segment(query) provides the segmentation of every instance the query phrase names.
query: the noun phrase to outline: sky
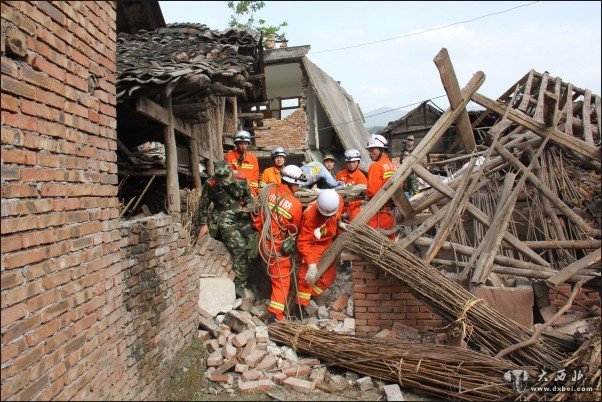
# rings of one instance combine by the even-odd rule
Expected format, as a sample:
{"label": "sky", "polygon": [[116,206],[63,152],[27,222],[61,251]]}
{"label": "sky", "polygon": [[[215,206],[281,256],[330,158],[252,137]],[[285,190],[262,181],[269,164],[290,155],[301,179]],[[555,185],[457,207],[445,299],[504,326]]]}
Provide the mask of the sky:
{"label": "sky", "polygon": [[[483,71],[487,77],[478,92],[491,98],[496,98],[513,85],[531,69],[541,72],[547,71],[552,75],[598,94],[601,90],[601,2],[548,1],[486,2],[440,2],[348,1],[344,2],[314,1],[266,1],[266,6],[255,16],[275,25],[285,20],[289,25],[283,28],[290,46],[311,45],[308,58],[341,84],[354,98],[364,113],[383,107],[398,108],[409,111],[416,106],[412,103],[445,95],[433,58],[444,46],[448,51],[461,88],[464,87],[476,71]],[[181,22],[203,23],[214,29],[225,29],[232,13],[224,1],[159,1],[166,23]],[[395,38],[379,43],[333,51],[329,50]],[[433,100],[439,107],[448,108],[447,98]],[[469,109],[480,108],[471,103]]]}

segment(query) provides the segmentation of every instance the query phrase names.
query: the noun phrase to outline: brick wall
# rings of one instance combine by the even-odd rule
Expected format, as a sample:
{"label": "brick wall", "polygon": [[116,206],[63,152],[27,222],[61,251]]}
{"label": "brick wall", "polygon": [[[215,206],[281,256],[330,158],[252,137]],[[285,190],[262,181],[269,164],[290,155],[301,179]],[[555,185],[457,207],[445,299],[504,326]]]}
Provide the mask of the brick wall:
{"label": "brick wall", "polygon": [[[113,2],[2,2],[1,107],[1,215],[2,253],[0,262],[1,290],[1,399],[140,399],[153,397],[157,384],[159,363],[169,359],[194,333],[199,259],[187,247],[187,232],[162,214],[132,222],[119,222],[117,193],[115,79],[115,7]],[[6,37],[26,44],[25,55],[21,57],[7,54]]]}
{"label": "brick wall", "polygon": [[183,229],[181,224],[173,222],[171,216],[159,214],[137,220],[119,222],[122,239],[123,264],[118,303],[124,306],[115,313],[115,320],[121,320],[122,335],[121,346],[127,346],[117,370],[116,381],[113,385],[114,392],[110,395],[111,399],[121,397],[127,399],[146,399],[152,396],[159,380],[159,371],[162,365],[170,360],[175,354],[193,335],[198,325],[199,312],[197,308],[200,257],[191,250],[188,231]]}
{"label": "brick wall", "polygon": [[[600,306],[600,291],[581,288],[577,294],[572,304],[571,311],[576,312],[583,312],[588,311],[591,307],[596,305]],[[567,302],[573,290],[573,285],[569,284],[562,284],[552,289],[550,289],[549,294],[551,305],[558,309],[564,306]]]}
{"label": "brick wall", "polygon": [[382,270],[357,256],[344,253],[341,259],[351,261],[352,265],[353,291],[355,314],[356,334],[372,336],[384,329],[391,329],[395,322],[412,327],[423,333],[430,329],[445,325],[443,319],[434,313],[425,305],[408,292],[398,279],[385,274]]}
{"label": "brick wall", "polygon": [[255,143],[258,148],[262,148],[272,149],[278,146],[282,146],[287,150],[300,150],[306,148],[307,124],[306,115],[303,109],[299,109],[283,120],[279,120],[271,118],[263,120],[264,125],[272,128],[270,130],[260,131],[256,131]]}

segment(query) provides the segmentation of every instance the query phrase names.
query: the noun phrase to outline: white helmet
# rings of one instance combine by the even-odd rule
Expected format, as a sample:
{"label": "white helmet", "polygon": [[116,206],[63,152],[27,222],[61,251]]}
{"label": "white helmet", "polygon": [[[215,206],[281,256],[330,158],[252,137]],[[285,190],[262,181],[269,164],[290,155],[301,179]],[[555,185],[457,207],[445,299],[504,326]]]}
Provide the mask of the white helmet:
{"label": "white helmet", "polygon": [[281,173],[282,180],[288,183],[293,184],[303,184],[306,180],[306,176],[298,166],[294,165],[287,165],[282,168]]}
{"label": "white helmet", "polygon": [[350,150],[346,150],[344,154],[345,158],[345,162],[361,161],[361,156],[359,151],[355,149],[348,149]]}
{"label": "white helmet", "polygon": [[380,148],[387,149],[388,147],[388,142],[384,136],[378,134],[374,134],[369,137],[368,143],[366,148]]}
{"label": "white helmet", "polygon": [[317,199],[317,207],[320,213],[324,216],[328,217],[334,215],[338,211],[339,205],[339,196],[337,192],[333,189],[327,189],[320,192]]}
{"label": "white helmet", "polygon": [[251,141],[251,135],[249,132],[242,130],[241,130],[237,132],[234,137],[234,143],[239,142],[246,141],[250,143]]}
{"label": "white helmet", "polygon": [[278,147],[273,150],[272,150],[270,155],[272,159],[276,157],[277,156],[282,156],[286,158],[287,156],[287,155],[283,147]]}

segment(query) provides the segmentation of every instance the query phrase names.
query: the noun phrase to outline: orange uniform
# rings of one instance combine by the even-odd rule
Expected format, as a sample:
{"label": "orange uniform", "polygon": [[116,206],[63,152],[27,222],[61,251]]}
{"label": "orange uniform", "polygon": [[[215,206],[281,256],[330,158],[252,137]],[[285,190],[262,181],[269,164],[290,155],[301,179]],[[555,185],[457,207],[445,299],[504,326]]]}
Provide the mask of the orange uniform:
{"label": "orange uniform", "polygon": [[226,153],[225,159],[229,164],[233,170],[241,171],[244,174],[253,195],[256,196],[259,191],[259,163],[257,157],[250,152],[249,151],[245,152],[244,159],[240,160],[240,154],[236,149]]}
{"label": "orange uniform", "polygon": [[[275,242],[265,239],[266,250],[270,250],[270,255],[264,255],[263,247],[259,247],[264,259],[268,260],[268,267],[272,285],[271,301],[268,310],[274,314],[277,320],[284,320],[283,314],[290,287],[290,280],[291,264],[290,257],[280,254],[282,243],[289,233],[297,233],[301,224],[302,216],[302,206],[299,200],[295,198],[289,187],[285,184],[278,184],[271,189],[268,196],[268,204],[272,212],[271,233]],[[263,214],[261,213],[254,219],[254,225],[261,234],[263,226]]]}
{"label": "orange uniform", "polygon": [[[336,176],[336,179],[346,184],[350,184],[354,185],[361,184],[367,184],[367,180],[364,174],[357,168],[352,172],[351,172],[346,168],[338,172]],[[351,222],[355,217],[361,210],[361,200],[349,201],[351,202],[346,203],[345,210],[344,212],[348,214],[349,218],[348,218]]]}
{"label": "orange uniform", "polygon": [[[395,172],[395,167],[388,157],[383,154],[379,159],[370,165],[368,173],[366,198],[369,200],[379,191],[384,184]],[[394,218],[394,207],[389,204],[385,206],[367,222],[369,226],[375,228],[380,228],[384,230],[392,229],[395,223]]]}
{"label": "orange uniform", "polygon": [[[336,277],[337,259],[331,265],[313,285],[307,283],[305,277],[309,264],[317,264],[322,254],[329,248],[337,234],[338,228],[338,222],[343,212],[344,204],[343,198],[339,196],[339,209],[333,216],[327,217],[320,214],[315,200],[304,210],[300,233],[297,240],[297,244],[301,265],[298,276],[298,284],[297,303],[302,306],[306,306],[310,303],[311,296],[318,297],[333,283]],[[316,239],[314,232],[316,228],[320,228],[321,235],[321,239]]]}
{"label": "orange uniform", "polygon": [[262,187],[270,183],[274,183],[278,184],[282,183],[281,178],[280,171],[277,167],[273,166],[272,167],[266,168],[263,173],[262,176],[260,184],[261,186]]}

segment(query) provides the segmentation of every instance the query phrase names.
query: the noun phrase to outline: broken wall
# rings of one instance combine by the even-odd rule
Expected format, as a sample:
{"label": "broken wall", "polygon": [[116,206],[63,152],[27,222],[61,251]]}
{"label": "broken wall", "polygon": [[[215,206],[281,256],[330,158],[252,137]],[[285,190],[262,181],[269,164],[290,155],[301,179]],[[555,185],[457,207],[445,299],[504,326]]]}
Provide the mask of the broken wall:
{"label": "broken wall", "polygon": [[255,143],[258,148],[264,148],[271,150],[279,146],[284,147],[286,151],[295,150],[300,150],[306,148],[307,124],[306,115],[303,109],[299,109],[286,118],[282,120],[272,118],[262,120],[265,126],[272,127],[268,130],[260,131],[255,131]]}
{"label": "broken wall", "polygon": [[159,384],[155,370],[195,333],[198,290],[197,258],[188,246],[187,232],[162,214],[130,222],[120,221],[117,194],[115,78],[116,46],[114,2],[2,2],[1,153],[1,225],[2,243],[1,266],[1,400],[138,399],[150,398]]}

